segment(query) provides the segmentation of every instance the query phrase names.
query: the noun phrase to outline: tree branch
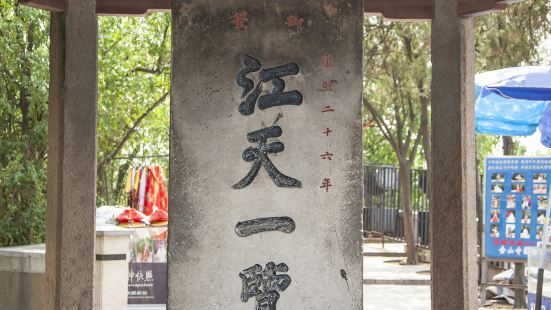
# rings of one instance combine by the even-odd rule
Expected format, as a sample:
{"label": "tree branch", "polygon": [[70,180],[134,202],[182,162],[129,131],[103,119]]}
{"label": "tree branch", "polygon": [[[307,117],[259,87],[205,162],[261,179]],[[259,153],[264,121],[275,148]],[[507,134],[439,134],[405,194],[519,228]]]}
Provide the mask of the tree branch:
{"label": "tree branch", "polygon": [[[405,123],[403,119],[400,114],[400,109],[396,100],[393,100],[394,114],[395,114],[397,134],[397,143],[399,148],[398,152],[398,156],[401,157],[408,155],[401,152],[404,150],[403,137],[403,131]],[[401,91],[398,85],[397,78],[394,70],[391,70],[391,74],[394,88],[398,92],[400,99],[403,104],[401,93]],[[407,153],[407,148],[406,151]]]}
{"label": "tree branch", "polygon": [[363,101],[364,106],[368,109],[370,113],[373,117],[378,127],[385,138],[391,145],[398,155],[398,146],[392,135],[390,130],[378,112],[372,104],[371,104],[364,96]]}
{"label": "tree branch", "polygon": [[134,72],[140,72],[154,74],[160,74],[162,72],[160,68],[158,67],[153,69],[149,68],[137,67],[131,71]]}
{"label": "tree branch", "polygon": [[148,107],[146,111],[141,114],[136,120],[132,126],[125,133],[123,137],[112,152],[104,158],[98,166],[97,175],[101,175],[100,174],[104,166],[110,162],[118,153],[122,148],[126,142],[137,129],[142,121],[156,108],[166,99],[170,92],[165,92],[160,98]]}
{"label": "tree branch", "polygon": [[415,159],[417,152],[418,147],[420,143],[422,135],[421,132],[422,131],[420,127],[420,129],[419,132],[416,137],[414,143],[413,148],[412,148],[408,159],[409,163],[413,163]]}
{"label": "tree branch", "polygon": [[167,67],[162,65],[163,63],[163,55],[162,48],[166,43],[166,41],[168,33],[169,24],[168,22],[164,29],[163,36],[163,38],[160,44],[160,49],[156,63],[156,67],[154,69],[148,68],[138,67],[131,71],[133,72],[141,72],[153,74],[161,74],[164,70]]}

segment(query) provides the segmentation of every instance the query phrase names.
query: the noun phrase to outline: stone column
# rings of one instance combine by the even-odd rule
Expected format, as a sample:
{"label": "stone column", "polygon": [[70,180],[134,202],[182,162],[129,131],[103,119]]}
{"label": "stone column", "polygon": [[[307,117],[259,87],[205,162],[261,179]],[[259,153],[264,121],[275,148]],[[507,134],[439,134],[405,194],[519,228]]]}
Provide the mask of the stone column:
{"label": "stone column", "polygon": [[432,309],[477,309],[477,279],[478,273],[476,243],[476,187],[474,112],[474,62],[475,58],[474,43],[473,18],[458,18],[457,1],[443,0],[435,0],[435,18],[432,24],[432,119],[431,123],[433,160],[431,224],[432,270]]}
{"label": "stone column", "polygon": [[107,225],[97,227],[96,236],[96,256],[95,254],[96,262],[94,276],[94,292],[95,296],[94,305],[95,310],[128,309],[128,289],[129,265],[127,259],[127,254],[129,250],[129,246],[131,230]]}
{"label": "stone column", "polygon": [[173,59],[171,109],[170,195],[168,309],[261,309],[298,309],[362,309],[362,258],[361,249],[362,175],[361,103],[362,87],[362,0],[309,0],[247,1],[174,0],[173,5]]}
{"label": "stone column", "polygon": [[46,309],[51,310],[93,309],[93,289],[95,225],[96,160],[97,76],[97,23],[94,0],[66,0],[67,5],[65,13],[53,13],[51,19],[50,83],[48,148],[48,181],[46,242],[47,246],[46,255]]}

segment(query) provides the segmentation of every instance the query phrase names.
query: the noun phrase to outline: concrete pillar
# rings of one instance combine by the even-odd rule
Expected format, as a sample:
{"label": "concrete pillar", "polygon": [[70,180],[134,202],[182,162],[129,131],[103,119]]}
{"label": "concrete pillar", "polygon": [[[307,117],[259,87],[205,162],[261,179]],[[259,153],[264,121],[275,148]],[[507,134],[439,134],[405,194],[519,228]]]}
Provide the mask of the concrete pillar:
{"label": "concrete pillar", "polygon": [[94,0],[67,0],[66,13],[53,13],[51,19],[50,82],[48,149],[48,175],[46,227],[46,268],[47,310],[71,309],[93,309],[93,290],[95,222],[96,167],[97,69],[97,23]]}
{"label": "concrete pillar", "polygon": [[362,0],[319,0],[237,1],[174,0],[173,5],[173,58],[171,110],[170,195],[168,309],[277,309],[304,309],[362,309],[362,257],[361,250],[362,176],[361,102],[362,88]]}
{"label": "concrete pillar", "polygon": [[435,0],[435,18],[432,24],[432,119],[431,123],[433,160],[431,225],[432,249],[432,309],[477,309],[477,292],[476,209],[475,195],[476,191],[474,112],[474,41],[473,18],[458,18],[457,1],[443,0]]}
{"label": "concrete pillar", "polygon": [[109,226],[98,226],[96,233],[96,256],[96,260],[94,276],[94,292],[95,296],[94,305],[94,309],[99,310],[124,309],[128,308],[128,269],[127,255],[129,248],[131,230],[108,225]]}

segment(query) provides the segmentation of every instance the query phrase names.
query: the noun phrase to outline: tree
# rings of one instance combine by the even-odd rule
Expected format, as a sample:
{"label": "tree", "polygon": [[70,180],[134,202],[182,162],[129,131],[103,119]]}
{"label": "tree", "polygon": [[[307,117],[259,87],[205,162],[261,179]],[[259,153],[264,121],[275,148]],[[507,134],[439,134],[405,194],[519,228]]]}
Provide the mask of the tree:
{"label": "tree", "polygon": [[[538,48],[551,29],[551,6],[548,1],[534,0],[511,6],[504,12],[487,16],[478,20],[476,24],[477,28],[477,41],[476,48],[478,55],[477,68],[481,71],[486,71],[516,66],[541,64],[542,60],[538,52]],[[512,137],[502,136],[503,155],[516,155],[518,150]],[[515,308],[526,308],[526,300],[524,290],[515,290]],[[515,263],[515,278],[522,283],[524,278],[524,263]],[[482,211],[482,206],[478,205],[478,210]],[[479,235],[482,235],[481,227],[479,227]],[[479,203],[483,204],[480,198]],[[482,213],[480,211],[479,220]]]}
{"label": "tree", "polygon": [[363,163],[369,165],[385,164],[397,162],[396,154],[393,150],[390,144],[385,142],[385,138],[373,120],[370,115],[364,115],[364,125],[363,123],[364,137],[363,142],[364,150]]}
{"label": "tree", "polygon": [[46,177],[45,173],[47,154],[47,119],[48,79],[49,19],[46,13],[20,6],[15,0],[0,0],[0,209],[0,246],[6,246],[39,242],[43,240],[45,226],[44,215],[45,211]]}
{"label": "tree", "polygon": [[529,0],[520,3],[511,5],[504,11],[483,16],[476,19],[476,34],[477,72],[481,72],[499,69],[512,66],[545,64],[538,48],[551,31],[551,4],[545,0]]}
{"label": "tree", "polygon": [[[169,128],[169,108],[168,101],[170,82],[170,14],[151,14],[144,17],[100,17],[99,22],[100,37],[99,42],[99,67],[98,90],[99,94],[98,137],[98,204],[110,204],[124,203],[122,192],[127,171],[131,163],[138,164],[142,161],[125,160],[124,157],[146,156],[162,154],[168,154]],[[163,163],[167,163],[167,158],[160,158]]]}
{"label": "tree", "polygon": [[[45,225],[47,141],[47,120],[49,69],[49,14],[43,11],[20,6],[16,0],[0,0],[0,246],[5,246],[43,242]],[[99,17],[98,132],[98,203],[118,202],[128,162],[115,160],[119,156],[168,154],[169,119],[168,94],[170,79],[170,14],[152,14],[145,17],[128,18],[116,17]]]}
{"label": "tree", "polygon": [[[389,147],[376,146],[374,153],[370,150],[376,142],[364,142],[366,161],[370,161],[370,157],[391,159],[395,157],[401,169],[411,167],[412,158],[411,137],[422,137],[422,148],[429,178],[431,170],[430,119],[430,50],[429,46],[430,30],[426,23],[409,24],[384,22],[369,16],[364,23],[366,31],[364,60],[365,68],[366,92],[364,98],[365,109],[369,114],[364,117],[364,123],[376,126],[390,146],[393,153],[388,155]],[[477,18],[476,30],[477,70],[483,71],[512,66],[541,63],[541,58],[538,48],[550,30],[550,4],[544,0],[533,0],[511,5],[507,10]],[[498,141],[494,138],[484,136],[477,138],[478,159],[483,158],[491,151]],[[401,199],[405,217],[405,225],[406,241],[410,250],[412,241],[408,235],[414,235],[410,229],[414,225],[409,223],[409,199],[405,197]],[[364,130],[371,133],[367,137],[378,137],[372,133],[373,126],[364,126]],[[406,195],[410,189],[401,183],[401,195]],[[412,253],[408,253],[408,262],[412,261]],[[477,209],[482,210],[480,204]]]}
{"label": "tree", "polygon": [[421,133],[427,131],[428,121],[428,114],[421,118],[418,112],[423,104],[428,109],[427,93],[430,82],[428,49],[430,44],[429,23],[404,24],[383,22],[375,18],[367,18],[365,24],[366,31],[365,44],[365,88],[363,100],[365,111],[369,113],[373,122],[390,145],[396,157],[399,167],[400,203],[403,214],[405,240],[407,245],[407,264],[418,264],[416,236],[413,217],[413,209],[411,203],[411,170],[419,154],[419,148],[423,142]]}

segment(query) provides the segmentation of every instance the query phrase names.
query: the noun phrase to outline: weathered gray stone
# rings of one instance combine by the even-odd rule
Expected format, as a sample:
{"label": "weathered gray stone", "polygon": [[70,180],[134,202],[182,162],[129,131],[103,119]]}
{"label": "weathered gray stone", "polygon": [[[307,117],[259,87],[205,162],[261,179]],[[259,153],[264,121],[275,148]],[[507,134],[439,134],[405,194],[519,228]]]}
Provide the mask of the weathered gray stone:
{"label": "weathered gray stone", "polygon": [[[239,273],[257,264],[263,268],[270,262],[286,264],[291,282],[281,294],[276,309],[362,309],[361,211],[362,183],[361,97],[362,93],[362,0],[316,1],[312,0],[244,1],[175,0],[173,4],[173,59],[171,107],[170,210],[169,237],[169,309],[255,309],[255,296],[245,302],[241,301],[242,283]],[[294,62],[299,66],[299,73],[283,78],[286,84],[285,91],[299,91],[304,97],[301,105],[287,105],[261,110],[257,104],[253,114],[245,116],[238,111],[243,90],[235,81],[242,67],[245,54],[258,58],[264,69]],[[275,122],[283,131],[277,140],[285,145],[285,151],[267,155],[280,172],[301,182],[301,188],[277,187],[262,167],[251,184],[241,189],[231,188],[250,171],[253,163],[242,160],[243,150],[256,145],[247,140],[248,133],[270,126]],[[292,217],[296,226],[293,232],[269,231],[242,237],[235,233],[237,223],[258,218],[284,216]],[[323,90],[323,81],[333,81],[334,91]],[[232,23],[246,12],[244,25]],[[330,179],[332,187],[321,188],[324,178]],[[257,72],[246,75],[258,83]],[[320,157],[327,152],[334,154],[331,160]],[[269,91],[273,85],[268,81],[263,87]],[[329,105],[334,112],[321,112]]]}
{"label": "weathered gray stone", "polygon": [[474,35],[472,18],[464,19],[457,17],[457,1],[435,0],[435,18],[432,25],[432,65],[433,69],[432,90],[432,148],[433,154],[431,226],[432,280],[432,309],[477,309],[477,271],[475,186],[476,182],[475,163],[474,110]]}
{"label": "weathered gray stone", "polygon": [[66,13],[52,13],[51,23],[50,84],[48,148],[48,196],[46,238],[47,249],[46,254],[46,309],[52,310],[67,309],[93,309],[93,285],[94,263],[96,172],[97,65],[97,21],[95,13],[95,0],[67,0]]}

